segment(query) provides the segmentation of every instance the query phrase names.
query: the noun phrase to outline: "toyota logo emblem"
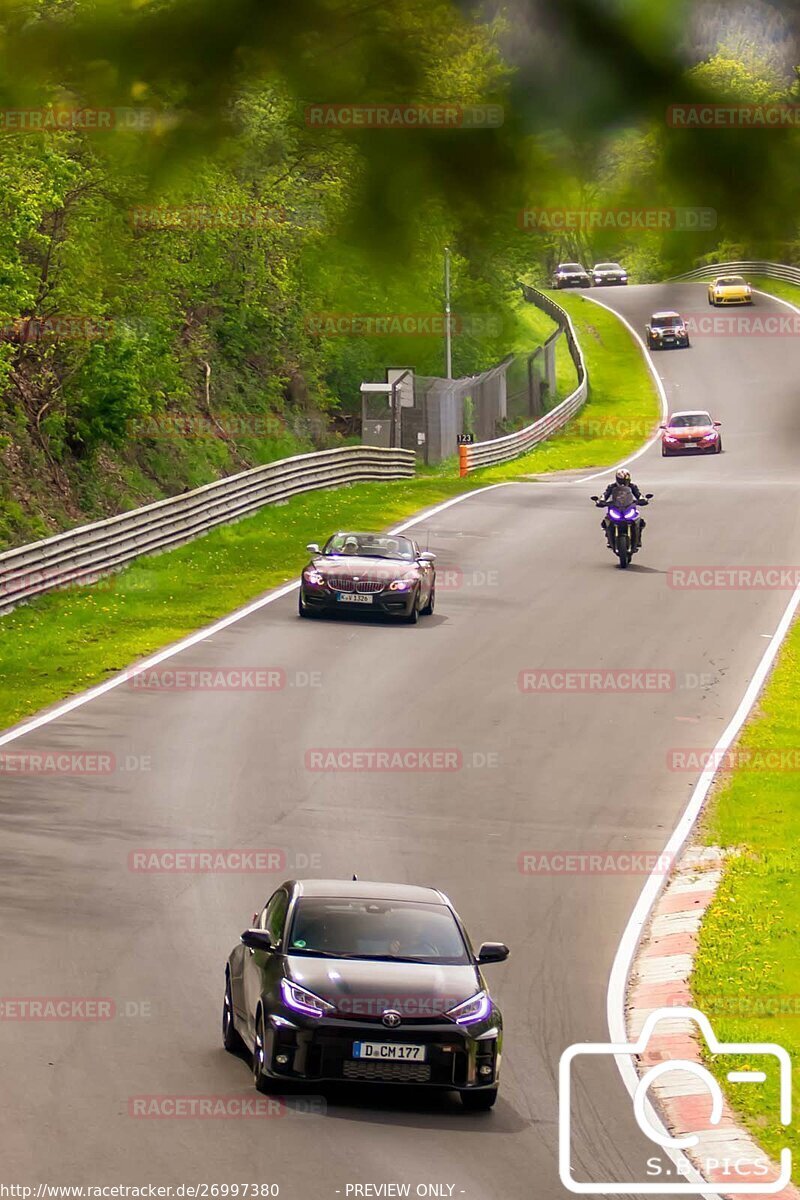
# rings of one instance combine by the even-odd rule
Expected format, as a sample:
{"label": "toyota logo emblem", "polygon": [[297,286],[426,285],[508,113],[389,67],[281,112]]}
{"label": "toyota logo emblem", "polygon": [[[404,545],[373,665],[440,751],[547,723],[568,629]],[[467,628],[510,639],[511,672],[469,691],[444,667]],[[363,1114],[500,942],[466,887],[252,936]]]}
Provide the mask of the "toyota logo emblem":
{"label": "toyota logo emblem", "polygon": [[400,1013],[394,1010],[387,1010],[382,1015],[382,1023],[389,1028],[397,1028],[401,1023],[401,1017]]}

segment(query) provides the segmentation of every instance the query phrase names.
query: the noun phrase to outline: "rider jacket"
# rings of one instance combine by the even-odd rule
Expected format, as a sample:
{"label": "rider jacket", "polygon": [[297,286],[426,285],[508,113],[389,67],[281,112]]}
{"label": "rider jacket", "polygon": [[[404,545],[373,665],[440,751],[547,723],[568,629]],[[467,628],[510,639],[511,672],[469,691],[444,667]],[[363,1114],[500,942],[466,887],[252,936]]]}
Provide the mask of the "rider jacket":
{"label": "rider jacket", "polygon": [[619,484],[615,480],[606,487],[602,500],[605,502],[609,502],[615,494],[618,489],[628,489],[638,501],[643,498],[639,486],[632,482],[629,484]]}

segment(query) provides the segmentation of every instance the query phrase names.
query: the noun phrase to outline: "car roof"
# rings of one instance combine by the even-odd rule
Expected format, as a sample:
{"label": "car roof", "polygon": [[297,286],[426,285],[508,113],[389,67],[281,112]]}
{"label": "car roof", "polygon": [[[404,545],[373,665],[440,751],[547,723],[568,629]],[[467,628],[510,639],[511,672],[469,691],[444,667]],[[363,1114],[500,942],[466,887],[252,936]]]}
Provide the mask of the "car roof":
{"label": "car roof", "polygon": [[670,414],[670,418],[674,417],[701,414],[710,415],[709,411],[697,408],[675,411]]}
{"label": "car roof", "polygon": [[666,310],[652,313],[651,320],[654,320],[658,318],[671,317],[680,317],[679,313],[673,310]]}
{"label": "car roof", "polygon": [[370,899],[408,901],[421,903],[445,905],[449,907],[449,902],[442,892],[430,887],[405,884],[355,880],[328,879],[290,880],[287,886],[294,888],[295,895],[315,897]]}

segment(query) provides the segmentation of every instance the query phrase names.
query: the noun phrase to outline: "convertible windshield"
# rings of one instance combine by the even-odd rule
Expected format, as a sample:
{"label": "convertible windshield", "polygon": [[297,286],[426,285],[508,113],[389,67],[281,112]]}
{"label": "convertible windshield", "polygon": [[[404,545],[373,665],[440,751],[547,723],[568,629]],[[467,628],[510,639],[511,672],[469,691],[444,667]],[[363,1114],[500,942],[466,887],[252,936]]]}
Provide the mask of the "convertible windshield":
{"label": "convertible windshield", "polygon": [[323,549],[323,554],[327,556],[354,556],[411,561],[415,558],[413,543],[407,537],[366,533],[337,533],[330,538]]}
{"label": "convertible windshield", "polygon": [[681,414],[672,417],[669,424],[671,428],[680,428],[706,426],[712,424],[709,413],[697,412],[697,413]]}
{"label": "convertible windshield", "polygon": [[287,944],[289,954],[419,962],[442,965],[462,965],[470,962],[462,934],[449,908],[442,905],[397,901],[303,897],[297,903]]}

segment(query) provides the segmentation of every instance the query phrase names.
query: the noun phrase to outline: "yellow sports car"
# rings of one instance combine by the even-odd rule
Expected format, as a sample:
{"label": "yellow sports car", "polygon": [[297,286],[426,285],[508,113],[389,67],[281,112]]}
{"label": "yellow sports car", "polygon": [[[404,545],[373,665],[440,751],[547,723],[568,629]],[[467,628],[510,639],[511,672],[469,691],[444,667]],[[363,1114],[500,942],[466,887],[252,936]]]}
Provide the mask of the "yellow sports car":
{"label": "yellow sports car", "polygon": [[708,303],[713,306],[726,305],[749,305],[753,303],[751,286],[742,276],[736,275],[718,277],[708,288]]}

